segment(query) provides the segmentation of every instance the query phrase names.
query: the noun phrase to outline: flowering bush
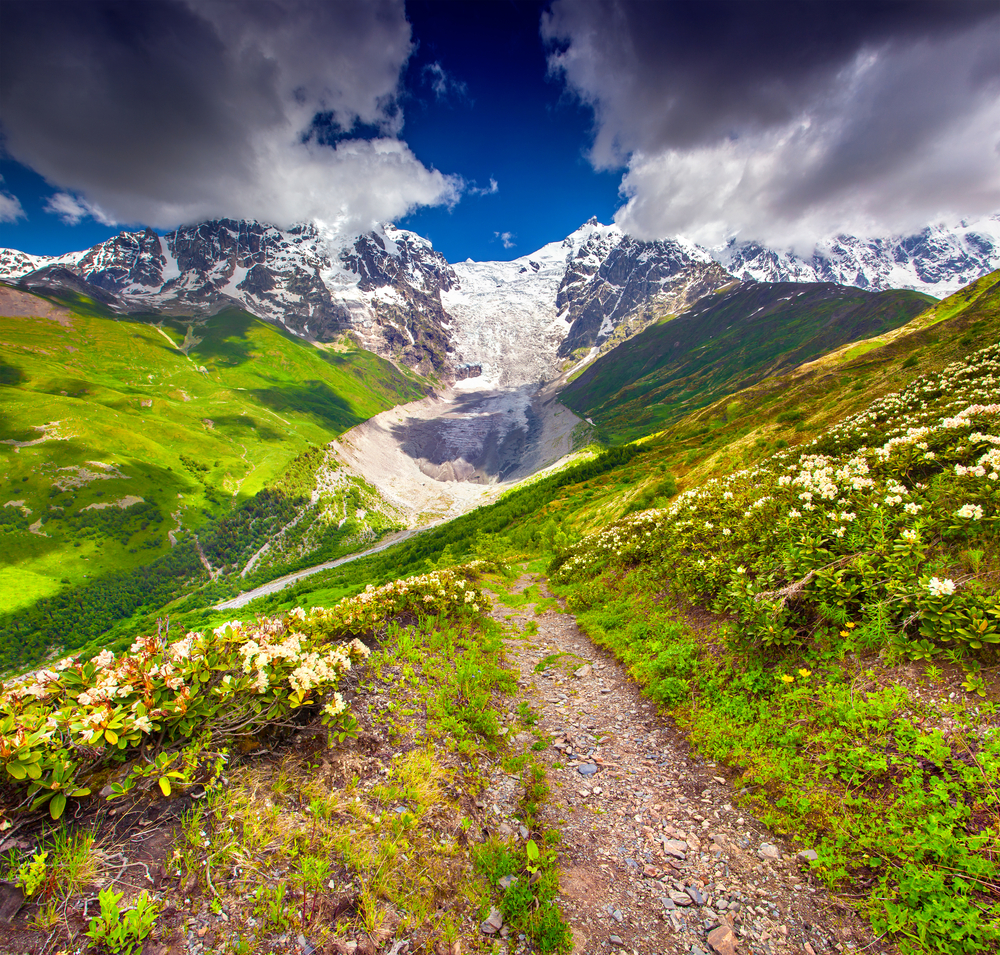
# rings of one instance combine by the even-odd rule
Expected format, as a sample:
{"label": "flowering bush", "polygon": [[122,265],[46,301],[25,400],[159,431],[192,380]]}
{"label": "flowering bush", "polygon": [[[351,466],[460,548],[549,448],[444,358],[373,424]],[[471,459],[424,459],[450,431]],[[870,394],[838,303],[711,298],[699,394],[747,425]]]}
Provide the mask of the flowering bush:
{"label": "flowering bush", "polygon": [[195,749],[218,749],[234,737],[251,735],[262,727],[280,725],[302,706],[317,705],[323,723],[341,734],[354,723],[337,688],[342,675],[370,652],[359,636],[375,630],[388,619],[404,613],[473,615],[485,605],[482,593],[469,582],[489,565],[480,562],[399,581],[343,600],[333,608],[295,609],[283,616],[245,624],[235,619],[207,633],[193,632],[169,645],[161,632],[140,638],[121,659],[106,650],[89,660],[68,658],[15,684],[0,687],[0,757],[6,776],[0,787],[16,793],[17,808],[48,806],[53,819],[62,816],[68,798],[88,795],[90,779],[110,764],[125,762],[138,753],[141,761],[124,780],[109,787],[112,795],[121,795],[143,776],[153,776],[167,795],[174,780],[187,778],[182,750],[194,743]]}
{"label": "flowering bush", "polygon": [[954,546],[994,537],[1000,499],[1000,437],[995,433],[1000,412],[1000,346],[993,345],[933,376],[918,377],[903,393],[888,395],[801,448],[782,451],[753,467],[683,492],[669,507],[631,515],[563,552],[550,569],[556,581],[591,579],[604,569],[648,564],[661,569],[674,588],[696,600],[738,615],[741,639],[766,646],[797,644],[825,630],[834,633],[850,618],[869,618],[889,607],[889,623],[899,631],[941,644],[962,644],[976,651],[1000,642],[992,615],[993,597],[941,575],[955,559]]}

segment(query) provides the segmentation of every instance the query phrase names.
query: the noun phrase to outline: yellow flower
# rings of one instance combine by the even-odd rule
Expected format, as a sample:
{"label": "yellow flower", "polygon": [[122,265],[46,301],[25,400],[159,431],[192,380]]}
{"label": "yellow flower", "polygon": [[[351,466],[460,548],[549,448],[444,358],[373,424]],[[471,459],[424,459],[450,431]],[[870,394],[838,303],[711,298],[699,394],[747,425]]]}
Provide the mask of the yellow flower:
{"label": "yellow flower", "polygon": [[794,681],[794,677],[784,673],[781,677],[781,681],[785,683],[789,683]]}
{"label": "yellow flower", "polygon": [[849,631],[847,630],[844,630],[840,631],[840,636],[844,637],[848,637],[849,635]]}
{"label": "yellow flower", "polygon": [[856,626],[856,622],[850,622],[845,625],[848,629],[852,629]]}
{"label": "yellow flower", "polygon": [[805,668],[800,668],[798,671],[799,675],[805,678],[811,676],[811,671]]}

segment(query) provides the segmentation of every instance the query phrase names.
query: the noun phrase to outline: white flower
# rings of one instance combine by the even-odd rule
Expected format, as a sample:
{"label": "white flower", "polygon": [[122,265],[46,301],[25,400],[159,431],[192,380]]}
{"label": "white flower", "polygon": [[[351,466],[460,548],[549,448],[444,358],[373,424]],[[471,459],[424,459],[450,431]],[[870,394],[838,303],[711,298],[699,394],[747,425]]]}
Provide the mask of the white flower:
{"label": "white flower", "polygon": [[141,717],[137,717],[133,722],[133,727],[147,734],[151,732],[152,728],[152,724],[148,717],[143,716]]}
{"label": "white flower", "polygon": [[955,584],[950,578],[940,579],[936,577],[932,577],[927,584],[928,590],[932,596],[939,596],[950,595],[955,592]]}
{"label": "white flower", "polygon": [[904,529],[901,535],[904,540],[909,543],[915,543],[919,540],[919,535],[917,531],[910,529]]}
{"label": "white flower", "polygon": [[92,658],[91,662],[95,663],[100,668],[107,668],[114,662],[115,658],[114,653],[106,648],[98,655]]}
{"label": "white flower", "polygon": [[983,508],[979,505],[966,503],[956,512],[956,516],[965,519],[980,520],[983,516]]}

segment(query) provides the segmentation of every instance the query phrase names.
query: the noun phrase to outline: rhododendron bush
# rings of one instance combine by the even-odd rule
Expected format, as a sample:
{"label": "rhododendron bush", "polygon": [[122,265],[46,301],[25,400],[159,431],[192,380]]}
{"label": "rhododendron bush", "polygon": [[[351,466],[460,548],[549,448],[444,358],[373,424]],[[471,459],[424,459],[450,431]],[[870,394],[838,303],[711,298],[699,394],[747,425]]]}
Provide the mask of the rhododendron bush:
{"label": "rhododendron bush", "polygon": [[207,633],[193,632],[170,644],[163,631],[142,637],[120,659],[107,650],[88,660],[69,657],[25,679],[0,688],[0,757],[7,777],[0,780],[0,795],[8,811],[37,809],[47,803],[53,819],[62,816],[69,798],[89,795],[95,778],[105,778],[114,764],[134,764],[103,790],[112,796],[124,794],[143,778],[153,778],[166,795],[177,782],[191,782],[192,774],[209,754],[221,760],[232,741],[291,723],[302,707],[313,707],[323,723],[342,738],[355,726],[338,686],[343,674],[370,653],[366,640],[396,616],[476,615],[485,604],[483,595],[472,582],[487,565],[479,560],[465,566],[399,581],[344,599],[332,608],[295,609],[281,617],[263,618],[248,624],[235,619]]}
{"label": "rhododendron bush", "polygon": [[[967,576],[951,578],[960,555],[995,541],[1000,488],[1000,346],[991,346],[933,376],[918,377],[903,393],[888,395],[807,445],[777,453],[760,464],[684,492],[669,507],[633,515],[584,540],[557,558],[552,567],[555,581],[586,580],[605,570],[645,564],[659,569],[674,589],[694,600],[738,616],[740,640],[764,646],[793,646],[828,635],[833,639],[848,622],[860,624],[851,639],[869,639],[876,628],[912,657],[929,657],[947,648],[955,654],[993,652],[1000,643],[1000,601]],[[578,590],[576,600],[586,601],[586,590]]]}

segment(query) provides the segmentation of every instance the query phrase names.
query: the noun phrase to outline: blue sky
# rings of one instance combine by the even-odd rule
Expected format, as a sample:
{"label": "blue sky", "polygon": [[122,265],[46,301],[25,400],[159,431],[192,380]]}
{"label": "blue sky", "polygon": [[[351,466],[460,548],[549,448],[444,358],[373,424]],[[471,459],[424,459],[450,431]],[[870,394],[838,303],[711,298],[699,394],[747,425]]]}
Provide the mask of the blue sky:
{"label": "blue sky", "polygon": [[0,19],[0,245],[45,255],[85,248],[126,228],[168,228],[219,216],[255,218],[281,225],[315,218],[351,233],[388,220],[427,236],[449,260],[515,258],[569,233],[591,216],[617,223],[641,239],[682,235],[712,245],[734,235],[781,245],[803,245],[841,230],[871,235],[915,231],[927,223],[1000,211],[1000,18],[996,5],[977,2],[738,0],[553,0],[547,3],[272,0],[4,0]]}

